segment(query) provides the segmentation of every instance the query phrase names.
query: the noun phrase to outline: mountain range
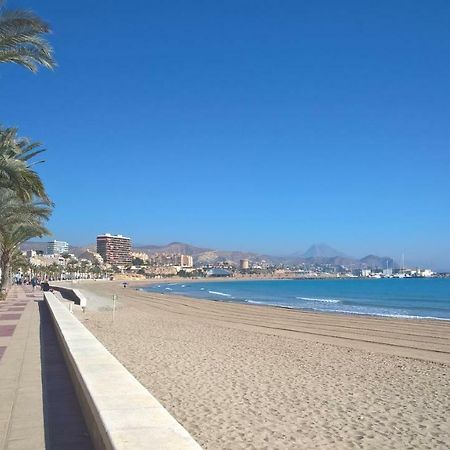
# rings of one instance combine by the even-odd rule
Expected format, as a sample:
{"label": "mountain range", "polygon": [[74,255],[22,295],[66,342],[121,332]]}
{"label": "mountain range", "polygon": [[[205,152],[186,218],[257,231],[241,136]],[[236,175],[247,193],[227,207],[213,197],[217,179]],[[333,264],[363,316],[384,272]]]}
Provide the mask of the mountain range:
{"label": "mountain range", "polygon": [[385,256],[381,257],[374,255],[369,255],[361,259],[351,257],[342,252],[331,247],[324,243],[314,244],[304,252],[296,252],[286,256],[277,256],[250,252],[217,250],[208,248],[198,247],[189,244],[178,242],[173,242],[166,245],[143,245],[135,246],[133,250],[143,252],[149,255],[157,253],[180,253],[193,256],[195,264],[211,264],[228,261],[238,264],[240,259],[247,259],[256,263],[264,261],[270,264],[286,264],[295,265],[304,263],[307,264],[329,264],[335,266],[343,265],[358,268],[377,268],[396,267],[394,260],[390,257]]}
{"label": "mountain range", "polygon": [[[397,266],[392,258],[384,256],[369,255],[363,258],[359,259],[348,256],[344,253],[331,247],[324,243],[314,244],[304,252],[296,252],[286,256],[276,256],[251,252],[235,251],[226,251],[194,246],[186,243],[178,242],[172,242],[166,245],[156,245],[152,244],[144,245],[137,245],[133,247],[133,251],[138,252],[142,252],[150,255],[158,253],[179,253],[193,256],[195,264],[215,264],[221,262],[232,262],[237,265],[241,259],[248,259],[252,262],[257,263],[265,262],[276,265],[278,264],[295,265],[302,264],[326,264],[334,266],[342,265],[357,268],[391,268]],[[46,242],[34,242],[30,241],[21,246],[22,250],[46,250]],[[95,251],[96,245],[91,244],[83,247],[70,246],[69,251],[77,256],[89,249]]]}

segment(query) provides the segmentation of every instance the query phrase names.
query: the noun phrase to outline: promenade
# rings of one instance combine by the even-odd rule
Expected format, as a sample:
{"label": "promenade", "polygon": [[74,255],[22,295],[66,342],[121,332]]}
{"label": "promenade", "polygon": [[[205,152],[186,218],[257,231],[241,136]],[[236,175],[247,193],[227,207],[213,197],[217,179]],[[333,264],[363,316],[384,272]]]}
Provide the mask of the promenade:
{"label": "promenade", "polygon": [[89,450],[92,446],[70,378],[59,347],[46,304],[42,300],[43,296],[40,290],[33,292],[30,286],[15,286],[10,289],[6,301],[0,303],[0,449],[17,450],[59,449],[72,450],[78,449]]}

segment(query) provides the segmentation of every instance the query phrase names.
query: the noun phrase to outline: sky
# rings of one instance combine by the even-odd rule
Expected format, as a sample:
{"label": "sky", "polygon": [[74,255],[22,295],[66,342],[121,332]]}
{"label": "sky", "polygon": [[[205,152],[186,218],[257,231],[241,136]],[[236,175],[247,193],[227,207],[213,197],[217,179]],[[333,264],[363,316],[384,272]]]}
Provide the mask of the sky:
{"label": "sky", "polygon": [[406,263],[427,265],[450,271],[450,26],[450,1],[388,0],[246,1],[170,1],[136,0],[132,3],[104,1],[9,0],[6,6],[31,9],[50,22],[54,31],[50,37],[59,66],[53,71],[41,70],[35,75],[18,66],[0,65],[0,120],[4,126],[18,126],[21,134],[44,144],[46,163],[38,167],[56,207],[49,223],[54,239],[66,240],[77,246],[94,242],[97,234],[109,232],[129,235],[136,244],[164,244],[175,240],[220,249],[252,251],[283,255],[305,249],[314,242],[325,242],[357,258],[372,253],[400,259],[403,252]]}

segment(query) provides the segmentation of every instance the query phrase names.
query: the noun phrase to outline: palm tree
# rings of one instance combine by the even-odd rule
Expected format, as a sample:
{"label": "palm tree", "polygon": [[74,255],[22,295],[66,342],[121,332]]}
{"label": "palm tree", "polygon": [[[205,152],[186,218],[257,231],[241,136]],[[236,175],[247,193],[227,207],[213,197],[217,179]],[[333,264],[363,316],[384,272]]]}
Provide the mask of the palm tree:
{"label": "palm tree", "polygon": [[0,243],[1,254],[0,257],[0,267],[1,271],[0,288],[2,290],[7,286],[9,279],[11,262],[18,250],[19,245],[25,241],[34,237],[41,237],[50,233],[41,222],[36,221],[31,223],[18,224],[2,233],[2,237]]}
{"label": "palm tree", "polygon": [[27,259],[20,250],[21,249],[17,248],[16,249],[13,253],[10,263],[11,270],[14,274],[15,273],[20,269],[24,272],[30,272],[31,267]]}
{"label": "palm tree", "polygon": [[47,204],[36,202],[24,202],[20,200],[12,190],[2,188],[0,191],[0,242],[1,240],[2,232],[8,228],[18,223],[27,223],[39,220],[43,221],[48,219],[51,213],[51,209]]}
{"label": "palm tree", "polygon": [[45,151],[38,142],[30,142],[27,138],[17,137],[18,128],[5,128],[0,125],[0,188],[7,188],[13,190],[22,201],[31,201],[35,195],[46,203],[50,205],[51,201],[46,193],[42,181],[37,173],[33,170],[33,166],[44,161],[32,161],[36,156]]}
{"label": "palm tree", "polygon": [[37,71],[39,64],[52,70],[56,65],[53,55],[53,49],[44,37],[51,31],[50,26],[38,16],[30,11],[16,10],[5,10],[2,6],[4,0],[0,0],[0,63],[13,63],[18,64],[27,68],[33,72]]}
{"label": "palm tree", "polygon": [[41,203],[31,202],[24,202],[18,199],[14,192],[8,189],[0,189],[0,268],[1,272],[0,283],[0,292],[5,288],[9,280],[11,262],[18,252],[19,245],[25,241],[34,237],[41,237],[50,233],[42,222],[50,217],[51,208]]}

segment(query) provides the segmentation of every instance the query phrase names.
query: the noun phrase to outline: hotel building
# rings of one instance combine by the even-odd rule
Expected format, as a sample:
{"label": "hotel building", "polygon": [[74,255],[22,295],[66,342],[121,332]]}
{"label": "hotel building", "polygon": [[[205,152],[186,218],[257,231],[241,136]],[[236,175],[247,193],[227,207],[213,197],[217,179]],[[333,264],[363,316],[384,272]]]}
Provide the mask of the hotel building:
{"label": "hotel building", "polygon": [[68,253],[69,249],[69,245],[67,242],[54,240],[47,243],[47,254],[50,255]]}
{"label": "hotel building", "polygon": [[175,265],[177,265],[183,267],[193,267],[193,257],[189,255],[177,254],[179,255],[175,255]]}
{"label": "hotel building", "polygon": [[106,232],[106,234],[97,236],[97,253],[101,255],[105,263],[121,266],[131,264],[132,260],[131,251],[131,239],[120,235],[112,235]]}

